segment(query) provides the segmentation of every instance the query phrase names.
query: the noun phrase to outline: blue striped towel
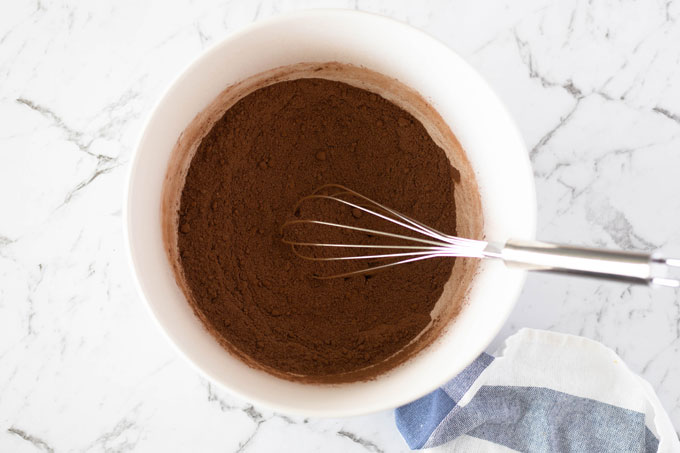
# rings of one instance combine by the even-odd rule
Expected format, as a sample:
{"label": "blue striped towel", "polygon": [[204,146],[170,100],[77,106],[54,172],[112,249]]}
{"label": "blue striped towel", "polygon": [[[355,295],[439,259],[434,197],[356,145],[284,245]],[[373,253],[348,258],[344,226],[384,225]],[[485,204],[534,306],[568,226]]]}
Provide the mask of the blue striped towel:
{"label": "blue striped towel", "polygon": [[501,356],[495,358],[484,353],[446,385],[423,397],[396,410],[397,427],[411,449],[429,449],[433,452],[509,452],[680,452],[680,443],[671,422],[649,383],[633,373],[614,352],[597,342],[581,337],[531,329],[523,329],[508,339]]}

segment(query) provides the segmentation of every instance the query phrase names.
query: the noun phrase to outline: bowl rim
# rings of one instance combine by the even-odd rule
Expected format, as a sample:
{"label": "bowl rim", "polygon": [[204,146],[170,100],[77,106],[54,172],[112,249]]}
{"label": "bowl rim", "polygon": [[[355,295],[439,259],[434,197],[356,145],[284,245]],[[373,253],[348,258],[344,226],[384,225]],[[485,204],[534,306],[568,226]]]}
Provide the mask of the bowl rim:
{"label": "bowl rim", "polygon": [[[313,409],[296,407],[261,397],[255,392],[247,391],[226,385],[222,379],[200,366],[191,355],[182,349],[157,316],[142,285],[140,275],[140,267],[135,258],[131,236],[132,222],[130,214],[134,178],[139,165],[139,151],[147,135],[148,127],[160,110],[166,97],[181,81],[191,69],[207,59],[224,46],[240,37],[287,21],[341,15],[367,17],[374,20],[387,22],[418,33],[460,60],[494,98],[524,149],[526,145],[517,125],[504,104],[481,74],[466,60],[441,40],[419,29],[401,21],[375,13],[341,8],[316,8],[284,13],[251,23],[231,33],[203,50],[180,70],[163,89],[146,116],[134,145],[124,185],[122,218],[124,243],[128,265],[131,270],[134,287],[156,326],[175,351],[189,363],[200,375],[211,383],[244,400],[276,411],[304,416],[331,417],[342,417],[362,415],[395,408],[424,396],[447,382],[456,375],[453,372],[439,382],[432,382],[430,387],[408,393],[379,403],[341,410],[317,408]],[[474,349],[471,353],[475,357],[484,351],[497,335],[515,307],[526,278],[526,271],[515,271],[516,284],[501,316],[502,321],[497,329],[491,331],[479,345],[486,345]],[[530,195],[525,201],[530,207],[527,222],[528,233],[526,239],[531,239],[535,236],[537,211],[535,186],[532,167],[527,154],[519,165],[524,167],[532,177],[528,183]]]}

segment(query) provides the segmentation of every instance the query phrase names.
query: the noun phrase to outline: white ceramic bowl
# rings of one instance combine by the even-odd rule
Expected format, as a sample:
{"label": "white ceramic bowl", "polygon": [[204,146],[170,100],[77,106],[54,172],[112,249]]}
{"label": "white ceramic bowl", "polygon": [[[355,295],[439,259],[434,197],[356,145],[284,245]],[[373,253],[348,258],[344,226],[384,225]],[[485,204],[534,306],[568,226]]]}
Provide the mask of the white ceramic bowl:
{"label": "white ceramic bowl", "polygon": [[140,294],[170,342],[207,378],[246,399],[280,411],[311,416],[347,416],[391,408],[410,402],[440,386],[470,363],[494,339],[513,307],[524,281],[524,273],[495,262],[483,262],[468,294],[469,303],[438,340],[402,365],[372,381],[335,385],[312,385],[286,381],[249,367],[226,352],[207,332],[196,317],[177,286],[162,244],[160,211],[161,192],[167,164],[175,142],[188,123],[227,86],[266,70],[301,62],[339,62],[362,66],[395,78],[419,92],[438,111],[460,141],[477,176],[483,207],[486,237],[501,241],[511,237],[532,239],[535,231],[535,199],[532,173],[523,141],[508,112],[481,77],[460,57],[438,41],[416,29],[381,16],[342,10],[318,10],[287,15],[253,24],[208,49],[178,77],[152,111],[133,158],[125,202],[125,225],[129,255]]}

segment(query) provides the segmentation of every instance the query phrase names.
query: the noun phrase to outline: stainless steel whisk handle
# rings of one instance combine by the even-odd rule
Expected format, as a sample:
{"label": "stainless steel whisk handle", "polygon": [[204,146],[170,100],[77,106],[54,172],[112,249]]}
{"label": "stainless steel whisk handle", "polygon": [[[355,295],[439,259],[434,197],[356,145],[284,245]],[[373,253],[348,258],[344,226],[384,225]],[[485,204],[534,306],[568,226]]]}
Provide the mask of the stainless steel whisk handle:
{"label": "stainless steel whisk handle", "polygon": [[654,254],[638,252],[630,252],[556,244],[534,241],[509,240],[505,244],[489,243],[483,252],[485,256],[502,259],[508,266],[519,267],[529,270],[588,276],[640,284],[651,284],[672,287],[680,287],[680,259],[663,258]]}

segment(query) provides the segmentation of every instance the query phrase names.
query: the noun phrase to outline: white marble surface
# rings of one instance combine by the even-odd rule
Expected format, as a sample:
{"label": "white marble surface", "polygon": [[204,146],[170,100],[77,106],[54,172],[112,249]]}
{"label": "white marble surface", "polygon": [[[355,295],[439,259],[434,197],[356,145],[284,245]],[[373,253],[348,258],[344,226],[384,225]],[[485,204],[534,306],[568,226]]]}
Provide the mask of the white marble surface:
{"label": "white marble surface", "polygon": [[[121,202],[125,171],[143,119],[168,82],[205,47],[251,21],[290,10],[323,6],[355,8],[383,13],[428,31],[462,54],[488,79],[515,117],[530,149],[538,190],[539,236],[544,239],[639,249],[659,248],[680,256],[680,1],[598,2],[574,1],[311,1],[181,1],[55,2],[50,1],[0,3],[0,452],[71,452],[184,451],[221,452],[296,451],[389,452],[408,451],[395,428],[391,412],[340,420],[290,418],[261,409],[213,388],[176,355],[154,327],[132,286],[122,243]],[[513,316],[491,349],[522,325],[584,335],[609,345],[656,388],[676,427],[680,428],[680,298],[677,292],[532,274]]]}

